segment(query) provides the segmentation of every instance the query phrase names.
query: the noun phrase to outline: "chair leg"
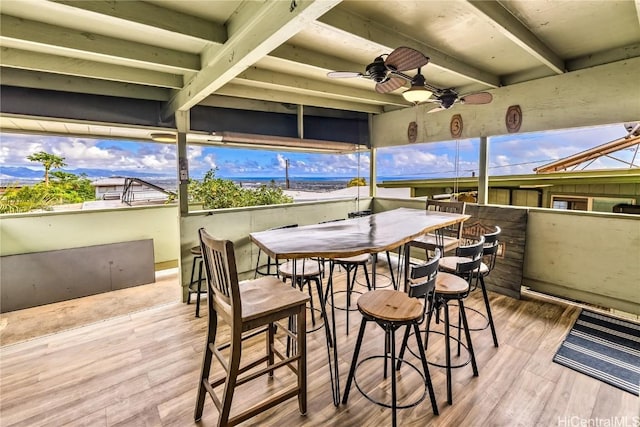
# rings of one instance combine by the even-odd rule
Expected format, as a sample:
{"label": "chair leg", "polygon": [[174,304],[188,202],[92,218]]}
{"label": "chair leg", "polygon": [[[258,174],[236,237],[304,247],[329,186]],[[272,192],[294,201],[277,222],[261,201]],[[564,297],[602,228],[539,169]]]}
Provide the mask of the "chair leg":
{"label": "chair leg", "polygon": [[351,385],[354,375],[360,349],[362,343],[363,337],[365,331],[367,320],[363,317],[361,324],[355,347],[351,365],[342,401],[343,405],[347,403],[348,397],[350,390]]}
{"label": "chair leg", "polygon": [[458,302],[460,307],[460,311],[462,318],[468,347],[471,358],[471,362],[474,376],[478,376],[478,370],[471,338],[471,336],[465,311],[463,301],[461,298]]}
{"label": "chair leg", "polygon": [[254,279],[256,279],[258,275],[258,271],[260,263],[261,250],[259,249],[258,251],[256,265],[254,275]]}
{"label": "chair leg", "polygon": [[195,317],[200,317],[199,312],[200,311],[201,293],[202,290],[201,287],[203,279],[202,276],[203,267],[203,263],[202,258],[199,263],[198,283],[197,287],[196,304],[196,308]]}
{"label": "chair leg", "polygon": [[388,267],[390,274],[392,283],[394,290],[398,290],[398,288],[395,277],[394,278],[393,268],[391,264],[390,252],[388,251],[386,251],[386,255],[387,259]]}
{"label": "chair leg", "polygon": [[194,283],[194,278],[196,265],[196,261],[197,257],[193,257],[192,265],[190,277],[190,281],[188,287],[188,291],[187,304],[191,304],[191,296],[192,292],[191,287]]}
{"label": "chair leg", "polygon": [[312,324],[315,328],[315,320],[314,307],[312,291],[310,284],[310,279],[302,280],[301,278],[301,284],[300,289],[302,292],[302,288],[306,282],[306,284],[308,289],[308,293],[310,298],[309,305],[310,303],[310,307],[312,322]]}
{"label": "chair leg", "polygon": [[428,308],[427,315],[425,333],[424,344],[424,348],[428,348],[429,336],[430,328],[430,324],[433,316],[433,312],[436,308],[432,305],[436,304],[429,301],[430,307]]}
{"label": "chair leg", "polygon": [[369,273],[366,264],[363,264],[363,266],[365,278],[367,285],[368,290],[370,291],[372,290],[372,286],[371,282],[369,278]]}
{"label": "chair leg", "polygon": [[[392,427],[397,427],[397,394],[396,371],[392,368],[396,365],[395,350],[395,329],[391,328],[390,329],[387,334],[390,336],[391,354],[392,378]],[[386,362],[385,364],[385,371],[386,369]]]}
{"label": "chair leg", "polygon": [[444,314],[445,320],[444,324],[445,340],[446,371],[447,396],[447,400],[450,405],[452,405],[452,397],[451,362],[450,341],[449,318],[449,309],[447,304],[445,301],[444,306]]}
{"label": "chair leg", "polygon": [[207,339],[204,352],[200,378],[194,415],[194,419],[197,423],[201,419],[203,411],[205,400],[207,393],[204,383],[209,381],[209,375],[210,375],[213,352],[211,351],[210,346],[215,344],[217,329],[217,314],[213,313],[210,313],[210,322],[208,326]]}
{"label": "chair leg", "polygon": [[[267,362],[267,366],[270,366],[274,364],[274,348],[275,328],[275,324],[271,322],[268,326],[266,340],[266,348]],[[272,377],[274,372],[272,369],[269,373],[269,376]]]}
{"label": "chair leg", "polygon": [[[435,394],[429,371],[424,347],[420,338],[420,332],[418,324],[414,322],[413,326],[417,344],[422,364],[423,370],[425,376],[425,380],[430,397],[432,408],[434,415],[439,415]],[[410,328],[411,327],[407,327],[407,332],[405,335],[408,339]],[[399,360],[398,365],[399,367],[400,362]]]}
{"label": "chair leg", "polygon": [[351,270],[347,266],[346,271],[347,275],[347,279],[346,286],[347,286],[346,293],[346,334],[348,337],[349,331],[349,315],[351,300],[351,282],[350,278]]}
{"label": "chair leg", "polygon": [[230,353],[227,376],[225,382],[222,399],[218,422],[218,426],[220,427],[228,425],[229,415],[230,417],[231,406],[236,385],[236,380],[239,373],[242,346],[241,337],[241,333],[233,333],[230,347],[229,348]]}
{"label": "chair leg", "polygon": [[306,329],[306,308],[303,304],[297,316],[298,323],[297,326],[297,333],[298,355],[300,356],[297,363],[298,377],[298,401],[300,413],[304,415],[307,413],[307,372]]}
{"label": "chair leg", "polygon": [[[398,361],[396,366],[396,370],[400,370],[401,365],[404,354],[408,344],[408,340],[410,335],[411,329],[407,327],[404,335],[399,355],[398,356]],[[420,334],[419,331],[417,335],[419,341]]]}
{"label": "chair leg", "polygon": [[488,319],[492,334],[494,344],[495,348],[499,346],[497,336],[493,319],[487,292],[485,285],[484,276],[480,276],[480,281],[484,300],[486,308],[487,314]]}

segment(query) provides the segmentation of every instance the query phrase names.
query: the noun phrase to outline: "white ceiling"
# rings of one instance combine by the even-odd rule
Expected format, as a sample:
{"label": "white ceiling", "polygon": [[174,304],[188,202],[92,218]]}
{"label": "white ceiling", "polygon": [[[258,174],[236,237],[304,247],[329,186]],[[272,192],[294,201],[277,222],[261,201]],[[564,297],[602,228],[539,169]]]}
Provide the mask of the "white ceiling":
{"label": "white ceiling", "polygon": [[[333,70],[361,71],[376,57],[402,45],[414,48],[431,58],[423,72],[428,82],[440,88],[455,87],[461,94],[485,90],[508,96],[511,85],[567,74],[640,56],[640,1],[515,0],[495,1],[429,0],[340,0],[216,1],[212,0],[90,1],[1,0],[0,7],[0,30],[2,85],[110,95],[125,93],[127,97],[164,101],[163,116],[201,104],[219,106],[256,108],[256,101],[296,104],[378,114],[412,106],[400,96],[407,86],[388,94],[376,94],[373,81],[365,79],[328,79],[326,73]],[[0,124],[5,131],[45,129],[44,121],[4,117]],[[142,130],[130,128],[132,137],[143,137]],[[627,91],[640,97],[640,87],[629,87]],[[119,136],[127,131],[106,130],[107,134]]]}

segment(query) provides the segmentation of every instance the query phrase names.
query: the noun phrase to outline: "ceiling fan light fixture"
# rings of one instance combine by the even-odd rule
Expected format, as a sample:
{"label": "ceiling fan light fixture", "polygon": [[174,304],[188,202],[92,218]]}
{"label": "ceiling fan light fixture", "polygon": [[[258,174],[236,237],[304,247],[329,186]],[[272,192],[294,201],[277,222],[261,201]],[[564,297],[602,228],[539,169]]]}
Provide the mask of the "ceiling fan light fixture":
{"label": "ceiling fan light fixture", "polygon": [[433,93],[427,89],[423,86],[417,85],[413,85],[402,94],[405,100],[412,103],[416,104],[427,101],[431,97]]}

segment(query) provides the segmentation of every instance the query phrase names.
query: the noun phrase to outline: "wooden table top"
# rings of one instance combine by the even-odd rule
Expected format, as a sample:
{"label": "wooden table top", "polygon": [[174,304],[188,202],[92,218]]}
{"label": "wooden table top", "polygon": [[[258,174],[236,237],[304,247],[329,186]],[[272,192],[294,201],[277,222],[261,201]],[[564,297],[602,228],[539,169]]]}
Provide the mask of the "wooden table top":
{"label": "wooden table top", "polygon": [[376,253],[394,249],[412,240],[416,237],[440,228],[467,220],[471,216],[443,212],[427,211],[423,209],[400,208],[363,217],[349,219],[342,221],[250,233],[251,240],[271,257],[290,259],[314,256],[329,258],[348,257],[366,253]]}

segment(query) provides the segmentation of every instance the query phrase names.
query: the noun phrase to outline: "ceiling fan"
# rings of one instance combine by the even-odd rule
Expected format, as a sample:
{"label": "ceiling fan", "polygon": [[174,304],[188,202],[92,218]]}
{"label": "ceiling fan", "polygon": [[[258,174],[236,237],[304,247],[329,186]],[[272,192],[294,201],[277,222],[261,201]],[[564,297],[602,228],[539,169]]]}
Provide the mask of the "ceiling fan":
{"label": "ceiling fan", "polygon": [[[405,99],[415,104],[423,102],[432,102],[440,104],[440,107],[430,111],[437,111],[450,108],[457,102],[469,104],[485,104],[491,102],[492,94],[484,92],[461,96],[452,88],[442,89],[427,83],[420,69],[429,63],[429,58],[417,50],[407,47],[398,47],[389,54],[381,55],[375,58],[373,62],[366,66],[364,74],[359,72],[335,71],[326,74],[331,78],[366,78],[376,82],[375,90],[379,93],[387,93],[400,88],[409,82],[411,87],[402,94]],[[413,69],[417,69],[416,76],[411,76],[403,73]]]}

